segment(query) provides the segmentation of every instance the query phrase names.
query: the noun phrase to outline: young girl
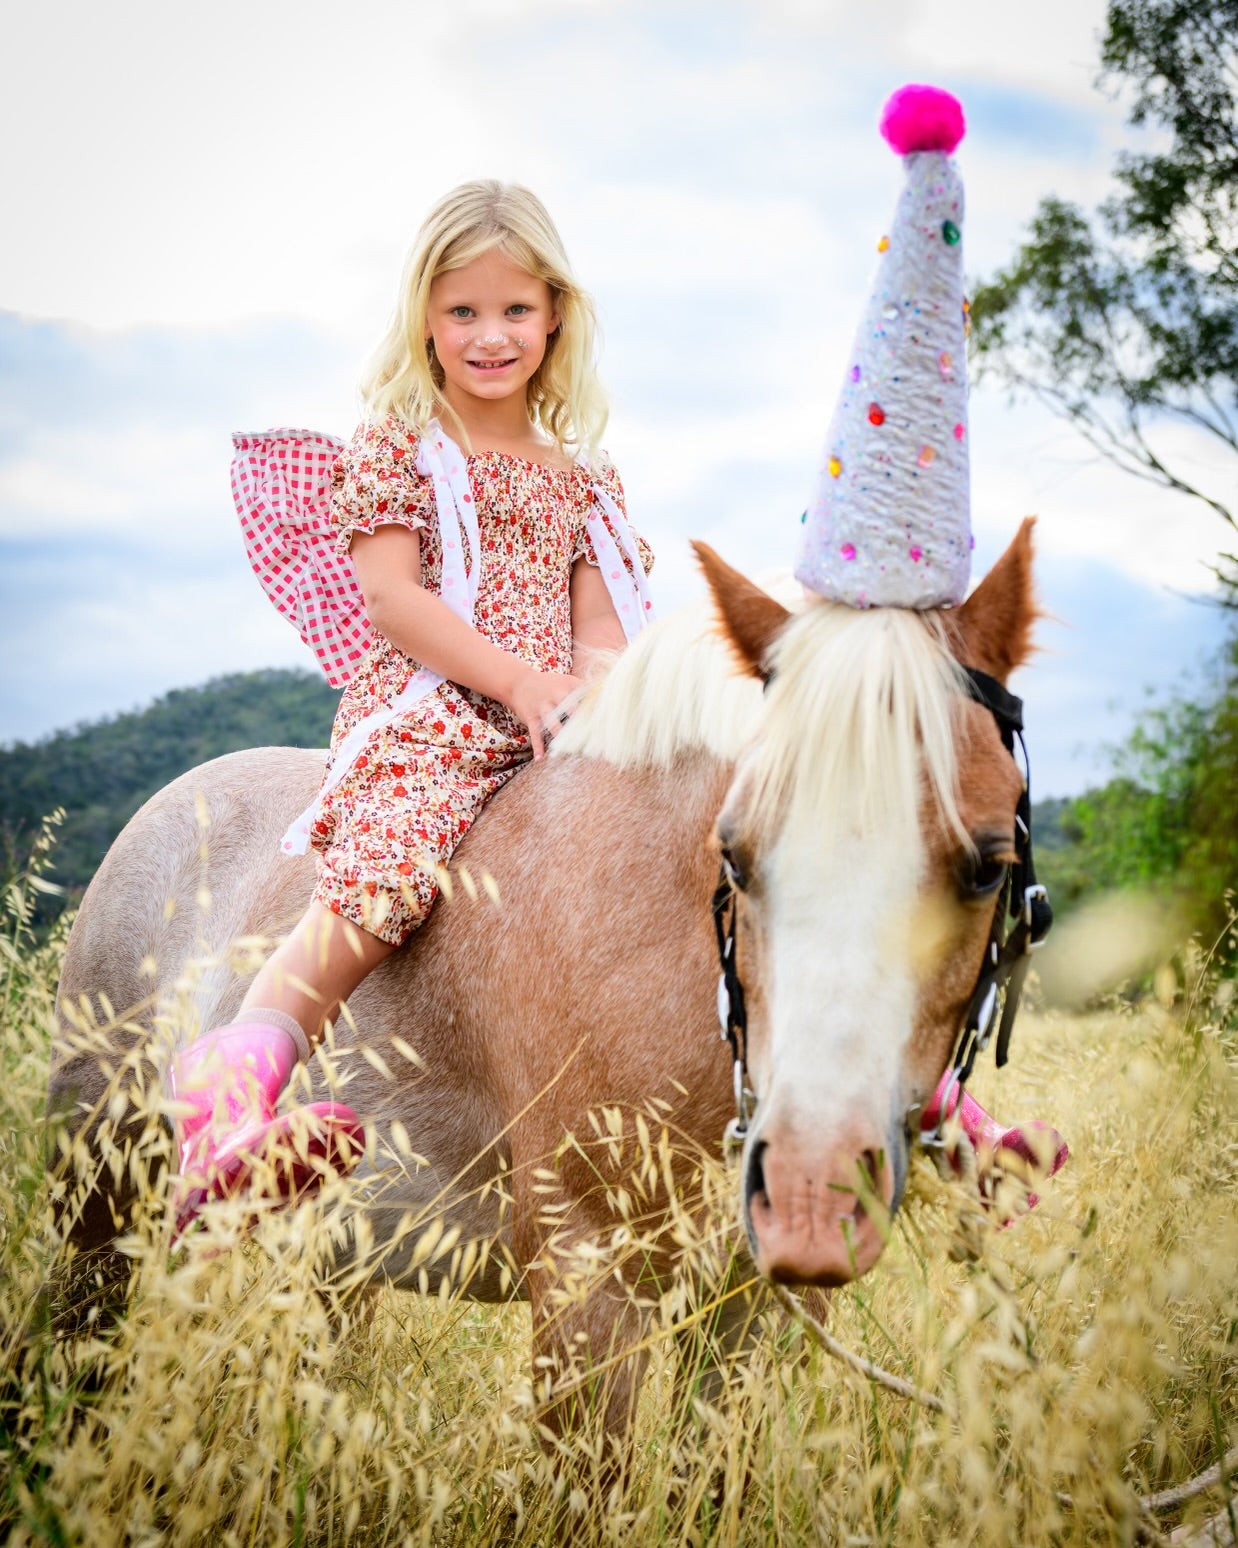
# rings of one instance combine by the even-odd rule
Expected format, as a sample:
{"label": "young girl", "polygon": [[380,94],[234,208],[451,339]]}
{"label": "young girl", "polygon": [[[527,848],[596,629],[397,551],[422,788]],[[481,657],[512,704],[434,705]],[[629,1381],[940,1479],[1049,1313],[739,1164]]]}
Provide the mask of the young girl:
{"label": "young girl", "polygon": [[[425,919],[437,895],[439,872],[486,802],[531,757],[536,761],[569,710],[590,652],[620,649],[650,611],[644,576],[653,558],[625,525],[620,479],[605,461],[589,466],[607,416],[594,365],[595,327],[591,302],[572,277],[557,231],[541,203],[524,188],[486,180],[458,187],[432,210],[409,254],[397,311],[362,390],[367,417],[336,464],[334,509],[341,552],[350,552],[375,634],[367,657],[342,697],[332,735],[333,762],[300,831],[317,852],[317,881],[306,913],[252,982],[236,1022],[200,1038],[174,1060],[170,1083],[184,1117],[178,1121],[182,1229],[211,1196],[243,1189],[254,1155],[277,1156],[290,1193],[312,1179],[312,1169],[294,1164],[274,1105],[297,1060],[304,1061],[343,999]],[[312,1153],[338,1163],[359,1151],[361,1126],[348,1107],[319,1103],[300,1119]],[[298,848],[295,823],[284,848]]]}

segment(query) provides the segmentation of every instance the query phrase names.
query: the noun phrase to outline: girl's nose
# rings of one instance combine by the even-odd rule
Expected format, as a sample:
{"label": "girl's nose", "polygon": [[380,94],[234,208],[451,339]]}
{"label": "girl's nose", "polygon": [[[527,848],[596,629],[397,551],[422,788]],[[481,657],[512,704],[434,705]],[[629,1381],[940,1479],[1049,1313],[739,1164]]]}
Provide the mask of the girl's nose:
{"label": "girl's nose", "polygon": [[476,336],[473,341],[475,347],[486,348],[504,348],[514,346],[523,351],[528,348],[527,341],[519,336],[510,336],[504,333]]}

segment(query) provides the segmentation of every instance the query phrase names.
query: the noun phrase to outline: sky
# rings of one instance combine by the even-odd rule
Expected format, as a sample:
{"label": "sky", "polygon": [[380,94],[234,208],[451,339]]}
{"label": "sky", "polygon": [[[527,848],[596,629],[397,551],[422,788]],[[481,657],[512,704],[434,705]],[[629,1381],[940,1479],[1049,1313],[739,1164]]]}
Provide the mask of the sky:
{"label": "sky", "polygon": [[[495,176],[528,184],[545,200],[603,320],[603,375],[613,408],[605,442],[625,481],[630,516],[658,552],[655,593],[664,612],[701,594],[687,542],[697,536],[755,576],[790,566],[875,254],[901,188],[901,169],[874,128],[884,97],[909,79],[942,84],[963,100],[969,131],[957,156],[967,185],[966,272],[984,277],[1008,260],[1040,198],[1051,192],[1092,206],[1106,195],[1115,154],[1132,140],[1120,105],[1095,89],[1102,0],[1043,0],[1035,7],[897,0],[870,7],[824,0],[356,0],[218,0],[210,6],[66,4],[22,7],[5,24],[11,67],[0,104],[0,163],[8,239],[0,248],[0,641],[9,665],[0,688],[0,743],[31,740],[224,673],[314,661],[250,574],[229,494],[230,432],[287,424],[349,434],[358,417],[356,381],[391,312],[404,252],[433,200],[466,177]],[[972,390],[970,435],[977,576],[995,560],[1025,514],[1038,514],[1042,654],[1011,685],[1025,699],[1036,796],[1073,794],[1106,778],[1110,753],[1150,696],[1198,679],[1222,637],[1223,617],[1206,601],[1222,525],[1200,502],[1165,493],[1108,467],[1054,418],[981,385]],[[1197,435],[1167,428],[1157,447],[1218,491],[1228,474]]]}

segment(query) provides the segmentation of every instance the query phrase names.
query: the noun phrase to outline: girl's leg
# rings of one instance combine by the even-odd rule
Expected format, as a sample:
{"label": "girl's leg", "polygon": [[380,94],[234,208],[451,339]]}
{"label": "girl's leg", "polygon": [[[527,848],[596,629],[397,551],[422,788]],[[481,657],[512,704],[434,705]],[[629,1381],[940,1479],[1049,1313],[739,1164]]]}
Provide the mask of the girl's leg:
{"label": "girl's leg", "polygon": [[182,1184],[176,1200],[178,1230],[185,1230],[209,1198],[244,1192],[258,1156],[270,1163],[280,1196],[297,1196],[318,1184],[327,1168],[346,1172],[360,1155],[363,1128],[352,1109],[337,1103],[319,1103],[279,1116],[275,1104],[297,1062],[306,1060],[326,1021],[369,972],[395,948],[317,903],[311,904],[290,935],[255,977],[235,1021],[198,1039],[174,1058],[169,1083],[179,1108],[175,1127]]}
{"label": "girl's leg", "polygon": [[396,947],[313,901],[291,933],[258,972],[243,1000],[237,1021],[252,1019],[255,1010],[271,1008],[293,1018],[302,1028],[311,1048],[319,1041],[325,1020],[335,1020],[340,1004]]}

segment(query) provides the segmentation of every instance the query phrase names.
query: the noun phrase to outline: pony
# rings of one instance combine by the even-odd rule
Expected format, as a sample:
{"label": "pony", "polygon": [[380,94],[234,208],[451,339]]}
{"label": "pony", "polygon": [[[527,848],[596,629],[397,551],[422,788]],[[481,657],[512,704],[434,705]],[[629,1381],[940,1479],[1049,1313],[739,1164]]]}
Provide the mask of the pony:
{"label": "pony", "polygon": [[[1030,519],[966,602],[948,611],[857,610],[811,598],[793,611],[698,544],[710,601],[649,627],[595,684],[544,760],[502,789],[452,859],[453,897],[351,997],[349,1012],[367,1056],[349,1063],[347,1096],[372,1133],[351,1205],[355,1229],[339,1251],[375,1280],[425,1291],[466,1260],[469,1296],[528,1298],[550,1429],[569,1427],[573,1411],[553,1375],[584,1364],[607,1369],[600,1419],[618,1441],[630,1430],[647,1304],[630,1291],[671,1275],[678,1250],[671,1225],[646,1233],[641,1252],[577,1296],[561,1294],[561,1266],[575,1249],[615,1237],[614,1191],[626,1185],[632,1152],[578,1138],[608,1134],[599,1112],[661,1113],[670,1143],[641,1218],[672,1217],[693,1148],[715,1154],[736,1103],[715,1017],[718,958],[711,904],[722,862],[734,897],[733,945],[747,1003],[746,1075],[753,1105],[738,1169],[741,1236],[764,1279],[826,1287],[847,1283],[877,1263],[903,1191],[920,1111],[947,1066],[990,940],[1005,876],[1017,859],[1015,817],[1024,782],[989,710],[967,693],[965,667],[1004,682],[1029,655],[1035,610]],[[233,754],[194,769],[151,798],[115,841],[86,893],[70,935],[57,1000],[62,1031],[48,1096],[63,1236],[85,1258],[107,1251],[130,1209],[140,1147],[75,1183],[66,1163],[76,1136],[91,1145],[118,1061],[144,1069],[237,1010],[246,982],[227,957],[235,940],[278,936],[303,910],[314,861],[280,856],[277,838],[320,781],[322,752],[267,747]],[[103,1060],[80,1028],[116,1007],[134,1007]],[[340,1024],[333,1053],[308,1072],[317,1092],[351,1042]],[[412,1222],[432,1218],[457,1251],[433,1253]]]}

